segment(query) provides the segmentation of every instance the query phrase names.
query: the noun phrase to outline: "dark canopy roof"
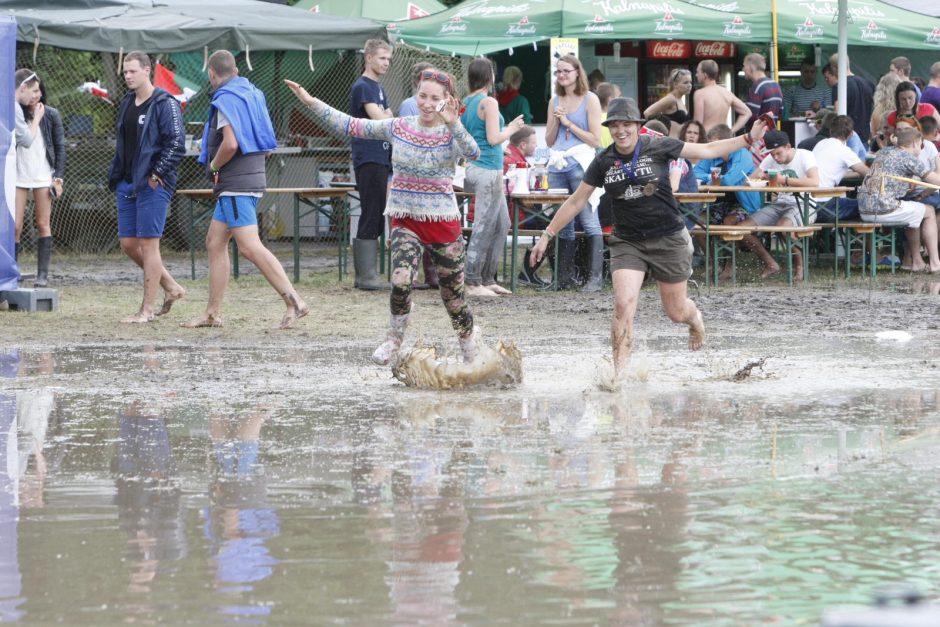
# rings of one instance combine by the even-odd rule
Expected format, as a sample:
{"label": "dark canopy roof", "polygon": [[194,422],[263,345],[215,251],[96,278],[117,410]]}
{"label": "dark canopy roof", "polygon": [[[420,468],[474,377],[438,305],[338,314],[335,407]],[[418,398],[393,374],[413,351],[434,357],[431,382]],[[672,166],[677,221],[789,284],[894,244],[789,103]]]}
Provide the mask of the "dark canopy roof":
{"label": "dark canopy roof", "polygon": [[17,39],[65,48],[93,51],[143,50],[153,53],[188,51],[208,46],[233,50],[309,50],[358,48],[366,38],[383,36],[384,27],[368,19],[331,16],[311,13],[255,0],[0,0],[0,14],[14,15],[18,24]]}

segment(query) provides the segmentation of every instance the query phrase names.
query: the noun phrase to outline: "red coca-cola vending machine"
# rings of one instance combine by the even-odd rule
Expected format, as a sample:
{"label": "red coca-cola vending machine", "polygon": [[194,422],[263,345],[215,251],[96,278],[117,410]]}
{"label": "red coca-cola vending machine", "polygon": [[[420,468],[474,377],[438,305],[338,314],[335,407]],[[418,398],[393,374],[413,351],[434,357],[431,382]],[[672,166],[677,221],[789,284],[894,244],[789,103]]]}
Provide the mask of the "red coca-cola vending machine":
{"label": "red coca-cola vending machine", "polygon": [[[698,63],[704,59],[714,59],[719,65],[719,83],[734,92],[736,71],[734,64],[736,48],[734,43],[719,41],[653,40],[645,42],[645,54],[641,61],[640,75],[642,83],[640,87],[641,103],[641,111],[657,101],[667,94],[670,88],[669,79],[672,72],[676,68],[690,70],[693,81],[693,94],[696,87],[695,73]],[[693,109],[691,99],[687,99],[686,106],[691,114]]]}

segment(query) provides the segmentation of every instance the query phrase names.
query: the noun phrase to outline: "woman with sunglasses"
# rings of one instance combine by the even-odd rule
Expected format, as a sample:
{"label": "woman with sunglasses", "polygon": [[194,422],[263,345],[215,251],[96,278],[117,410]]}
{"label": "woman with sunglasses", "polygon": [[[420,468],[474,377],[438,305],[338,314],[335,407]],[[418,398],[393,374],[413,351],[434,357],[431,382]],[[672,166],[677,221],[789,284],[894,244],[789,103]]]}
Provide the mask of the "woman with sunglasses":
{"label": "woman with sunglasses", "polygon": [[895,110],[887,114],[886,125],[886,138],[890,143],[899,116],[905,116],[917,118],[928,116],[934,117],[940,124],[940,114],[932,104],[919,102],[918,93],[914,84],[909,81],[902,81],[896,86],[894,97]]}
{"label": "woman with sunglasses", "polygon": [[[575,55],[569,54],[557,60],[555,74],[555,95],[549,102],[545,137],[547,145],[551,148],[549,163],[549,187],[573,193],[577,189],[587,168],[601,144],[602,110],[598,97],[588,90],[588,83],[579,59]],[[574,286],[575,222],[587,236],[589,251],[588,279],[582,291],[597,292],[602,288],[603,236],[597,209],[601,194],[597,194],[578,216],[559,233],[558,277],[554,278],[558,289],[570,289]]]}
{"label": "woman with sunglasses", "polygon": [[53,240],[51,229],[52,200],[63,193],[63,179],[66,155],[63,125],[59,111],[45,104],[45,90],[38,76],[30,70],[22,69],[16,72],[17,84],[23,88],[17,90],[17,101],[27,122],[38,121],[37,133],[30,144],[17,146],[15,214],[15,246],[18,251],[25,220],[25,211],[31,194],[34,204],[34,219],[37,235],[37,272],[34,287],[47,287]]}
{"label": "woman with sunglasses", "polygon": [[470,296],[494,296],[512,293],[496,282],[495,277],[505,243],[505,237],[510,225],[503,181],[503,144],[516,131],[524,126],[523,116],[519,115],[505,126],[496,99],[488,95],[495,82],[494,68],[490,59],[480,58],[471,62],[468,68],[468,84],[470,92],[464,100],[465,110],[461,117],[462,124],[473,137],[480,149],[480,157],[466,167],[465,188],[474,194],[473,230],[467,249],[466,280],[466,294]]}
{"label": "woman with sunglasses", "polygon": [[644,112],[644,117],[649,119],[661,114],[667,116],[670,120],[670,136],[677,137],[681,126],[689,120],[690,116],[684,99],[692,92],[692,75],[688,69],[676,68],[669,75],[669,91],[659,100],[648,107]]}
{"label": "woman with sunglasses", "polygon": [[338,135],[391,142],[393,171],[385,214],[391,218],[390,235],[392,277],[391,314],[386,340],[374,352],[372,358],[375,363],[386,366],[396,355],[401,345],[410,314],[412,285],[424,249],[428,249],[438,270],[440,293],[454,329],[457,333],[464,363],[472,363],[477,353],[472,314],[464,299],[464,267],[466,259],[458,207],[452,184],[456,161],[460,158],[476,160],[481,150],[460,122],[454,77],[435,69],[423,70],[416,92],[420,115],[379,120],[353,118],[313,97],[299,84],[289,80],[284,81],[302,103],[309,107],[320,125]]}

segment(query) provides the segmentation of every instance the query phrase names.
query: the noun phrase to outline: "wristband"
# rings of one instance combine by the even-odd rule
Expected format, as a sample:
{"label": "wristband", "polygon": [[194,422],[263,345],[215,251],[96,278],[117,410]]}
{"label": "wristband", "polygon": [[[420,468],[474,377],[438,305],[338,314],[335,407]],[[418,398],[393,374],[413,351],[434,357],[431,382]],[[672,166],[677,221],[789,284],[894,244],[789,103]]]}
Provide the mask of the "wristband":
{"label": "wristband", "polygon": [[753,141],[753,139],[750,134],[751,133],[746,133],[741,136],[745,139],[745,144],[748,146],[752,145]]}
{"label": "wristband", "polygon": [[219,168],[218,168],[211,162],[210,161],[209,167],[210,171],[214,174],[219,172]]}

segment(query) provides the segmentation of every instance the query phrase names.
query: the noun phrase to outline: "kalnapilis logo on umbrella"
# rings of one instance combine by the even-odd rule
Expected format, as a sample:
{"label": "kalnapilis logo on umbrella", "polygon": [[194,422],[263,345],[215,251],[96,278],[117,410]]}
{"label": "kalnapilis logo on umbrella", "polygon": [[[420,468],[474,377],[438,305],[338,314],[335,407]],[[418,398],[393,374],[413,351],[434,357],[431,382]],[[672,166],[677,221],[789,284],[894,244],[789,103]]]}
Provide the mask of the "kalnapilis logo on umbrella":
{"label": "kalnapilis logo on umbrella", "polygon": [[926,35],[925,42],[926,44],[936,46],[940,46],[940,27],[935,27]]}
{"label": "kalnapilis logo on umbrella", "polygon": [[683,26],[682,21],[675,18],[671,11],[666,11],[662,18],[656,21],[656,25],[654,31],[658,33],[674,34],[683,32]]}
{"label": "kalnapilis logo on umbrella", "polygon": [[527,16],[523,16],[518,22],[510,23],[506,32],[506,36],[526,36],[535,35],[537,23],[533,22],[530,22]]}
{"label": "kalnapilis logo on umbrella", "polygon": [[468,27],[468,23],[463,21],[459,16],[454,16],[451,20],[442,24],[440,29],[439,34],[466,33]]}
{"label": "kalnapilis logo on umbrella", "polygon": [[606,19],[599,15],[595,15],[594,19],[586,22],[585,23],[584,33],[613,33],[613,25]]}
{"label": "kalnapilis logo on umbrella", "polygon": [[869,20],[867,24],[860,28],[860,39],[864,41],[879,42],[883,42],[888,40],[887,32],[876,24],[874,20]]}
{"label": "kalnapilis logo on umbrella", "polygon": [[752,31],[750,24],[746,22],[739,16],[735,15],[730,22],[725,22],[723,32],[724,36],[740,38],[751,36]]}
{"label": "kalnapilis logo on umbrella", "polygon": [[815,40],[822,39],[825,35],[823,27],[814,23],[810,17],[807,17],[805,21],[801,24],[796,24],[796,38],[804,40]]}

